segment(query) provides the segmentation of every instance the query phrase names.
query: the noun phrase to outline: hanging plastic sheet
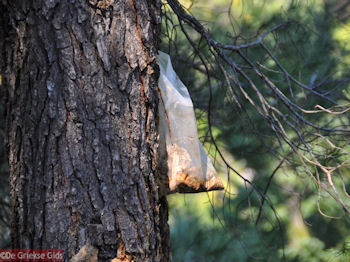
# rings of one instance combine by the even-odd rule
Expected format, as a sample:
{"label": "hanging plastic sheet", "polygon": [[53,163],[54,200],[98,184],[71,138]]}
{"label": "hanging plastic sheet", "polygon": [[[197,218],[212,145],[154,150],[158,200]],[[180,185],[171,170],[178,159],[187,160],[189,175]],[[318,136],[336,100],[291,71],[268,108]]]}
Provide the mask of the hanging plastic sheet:
{"label": "hanging plastic sheet", "polygon": [[159,88],[158,91],[160,96],[159,103],[159,113],[160,121],[159,125],[160,143],[160,154],[162,159],[167,159],[167,164],[170,192],[190,193],[223,189],[223,184],[216,172],[198,137],[196,122],[193,106],[189,93],[186,87],[177,76],[172,67],[169,55],[159,51],[158,59],[160,68]]}

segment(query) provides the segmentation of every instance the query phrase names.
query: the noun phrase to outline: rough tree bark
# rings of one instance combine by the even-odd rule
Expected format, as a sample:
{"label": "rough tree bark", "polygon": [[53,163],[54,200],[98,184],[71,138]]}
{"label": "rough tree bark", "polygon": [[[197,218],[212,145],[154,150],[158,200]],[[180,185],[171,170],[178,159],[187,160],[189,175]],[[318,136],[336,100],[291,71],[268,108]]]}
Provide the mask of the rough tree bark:
{"label": "rough tree bark", "polygon": [[10,176],[12,217],[12,246],[16,248],[62,248],[66,262],[79,252],[84,245],[98,253],[98,261],[109,261],[116,257],[121,261],[170,261],[169,232],[167,221],[167,201],[160,189],[157,155],[157,97],[156,90],[159,70],[155,59],[159,40],[160,0],[40,0],[34,1],[12,0],[1,0],[0,5],[1,90],[6,110],[6,123]]}

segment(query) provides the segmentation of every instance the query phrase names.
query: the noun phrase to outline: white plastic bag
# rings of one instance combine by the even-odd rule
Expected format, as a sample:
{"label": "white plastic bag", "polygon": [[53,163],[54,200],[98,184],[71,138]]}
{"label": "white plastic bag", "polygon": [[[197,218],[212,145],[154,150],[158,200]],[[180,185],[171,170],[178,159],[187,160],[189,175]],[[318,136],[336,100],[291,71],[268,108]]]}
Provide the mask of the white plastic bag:
{"label": "white plastic bag", "polygon": [[162,159],[167,159],[167,163],[170,192],[199,192],[224,189],[221,179],[217,175],[213,166],[198,138],[196,122],[193,106],[188,90],[175,73],[172,67],[169,55],[159,51],[158,59],[160,68],[159,88],[158,91],[160,95],[159,108],[159,114],[160,120],[159,124],[160,144],[160,154]]}

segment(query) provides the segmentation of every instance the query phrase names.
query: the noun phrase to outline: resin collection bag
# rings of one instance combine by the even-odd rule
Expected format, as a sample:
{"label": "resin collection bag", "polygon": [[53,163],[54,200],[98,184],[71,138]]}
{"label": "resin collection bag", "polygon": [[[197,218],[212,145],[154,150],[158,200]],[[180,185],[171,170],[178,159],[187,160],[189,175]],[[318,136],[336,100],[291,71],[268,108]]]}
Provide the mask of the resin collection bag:
{"label": "resin collection bag", "polygon": [[159,89],[159,115],[160,155],[162,159],[167,159],[167,164],[170,192],[190,193],[224,189],[223,185],[202,145],[198,138],[196,122],[193,106],[189,93],[186,87],[177,76],[172,67],[169,55],[159,51],[158,59],[160,68]]}

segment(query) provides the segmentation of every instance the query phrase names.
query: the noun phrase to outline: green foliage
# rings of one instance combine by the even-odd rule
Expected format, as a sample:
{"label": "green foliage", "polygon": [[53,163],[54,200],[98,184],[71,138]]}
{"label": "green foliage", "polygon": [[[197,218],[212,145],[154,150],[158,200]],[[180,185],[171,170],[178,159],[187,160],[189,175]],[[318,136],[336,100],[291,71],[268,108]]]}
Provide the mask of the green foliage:
{"label": "green foliage", "polygon": [[[206,149],[215,159],[216,167],[225,181],[228,194],[223,192],[195,195],[173,195],[169,197],[171,237],[174,261],[306,261],[350,261],[349,242],[349,219],[335,200],[323,191],[318,194],[318,184],[312,180],[299,160],[295,159],[293,166],[286,165],[276,173],[272,180],[259,223],[255,226],[261,203],[261,197],[232,172],[228,176],[226,167],[217,157],[217,152],[211,143],[206,143]],[[255,40],[256,36],[287,20],[292,22],[288,26],[288,30],[282,30],[267,37],[265,43],[273,52],[285,69],[302,82],[307,84],[317,82],[349,77],[350,48],[348,44],[350,37],[349,28],[350,22],[343,24],[336,20],[330,11],[327,1],[318,0],[306,1],[271,1],[238,0],[230,1],[182,1],[192,14],[204,24],[213,38],[224,43],[239,44]],[[279,141],[269,125],[248,102],[241,100],[245,112],[233,105],[233,101],[228,98],[227,90],[220,86],[220,79],[224,77],[219,69],[212,74],[213,96],[211,115],[213,136],[224,155],[240,173],[254,181],[254,184],[262,193],[274,169],[279,163],[273,154],[286,154],[287,146]],[[196,108],[199,133],[203,141],[211,142],[207,118],[209,90],[204,68],[200,65],[179,27],[173,27],[170,42],[168,36],[164,36],[162,49],[172,55],[174,68],[189,89]],[[294,103],[312,111],[317,104],[327,109],[332,104],[296,88],[290,88],[274,62],[260,47],[245,49],[252,61],[265,65],[260,69],[279,84],[280,91],[290,96]],[[343,162],[348,156],[341,150],[349,147],[349,141],[340,136],[335,147],[325,141],[310,141],[314,151],[325,157],[319,161],[326,166],[336,159]],[[325,88],[331,92],[339,104],[348,104],[350,98],[349,85],[342,86],[329,84]],[[329,115],[312,115],[312,121],[321,124],[332,122],[333,126],[338,126],[341,122],[348,123],[348,114],[336,121]],[[186,28],[204,54],[210,55],[205,45],[196,38],[196,34],[190,28]],[[345,167],[342,171],[345,189],[350,189],[350,170]],[[266,95],[270,93],[253,74],[249,76],[258,84],[258,89]],[[286,114],[287,112],[271,94],[269,100]],[[289,127],[286,131],[292,140],[297,137],[293,129]],[[335,180],[335,185],[340,188],[344,185]],[[251,97],[256,98],[254,91],[248,91]],[[320,181],[327,181],[327,177],[321,175]],[[237,56],[235,62],[242,63],[242,59]],[[320,171],[309,165],[313,173]],[[311,119],[310,115],[304,114],[305,119]],[[228,19],[228,13],[232,14],[232,20]],[[332,216],[340,219],[331,219],[326,216]]]}

